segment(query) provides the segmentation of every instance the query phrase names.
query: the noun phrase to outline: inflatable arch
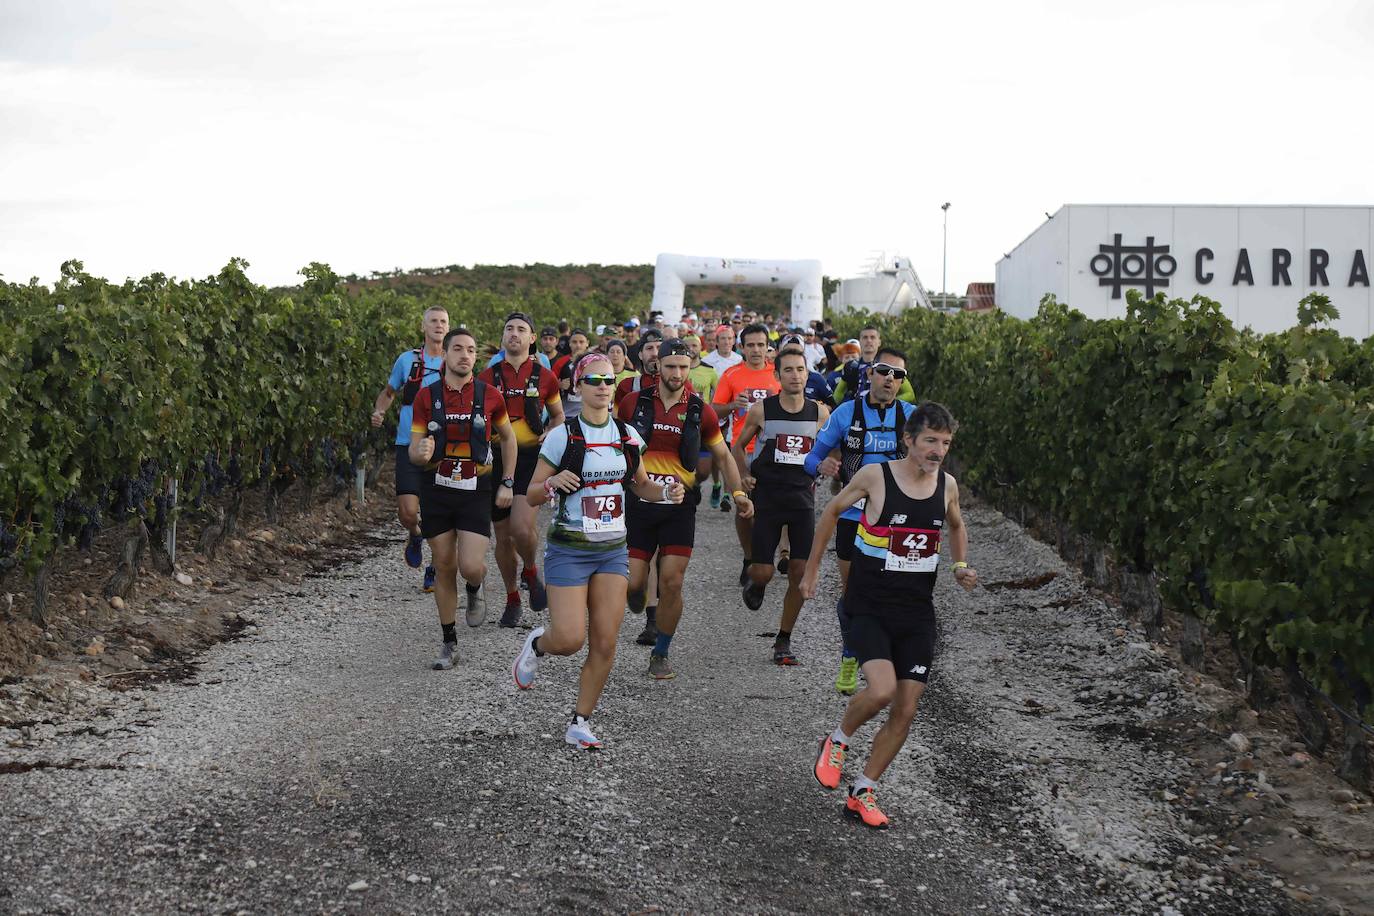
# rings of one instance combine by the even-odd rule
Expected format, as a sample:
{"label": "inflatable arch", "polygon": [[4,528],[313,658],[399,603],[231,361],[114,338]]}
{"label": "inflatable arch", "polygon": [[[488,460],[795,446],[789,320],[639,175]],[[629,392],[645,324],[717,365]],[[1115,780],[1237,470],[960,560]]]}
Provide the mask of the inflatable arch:
{"label": "inflatable arch", "polygon": [[664,253],[657,256],[652,310],[661,312],[666,323],[677,324],[683,316],[684,293],[686,285],[742,285],[786,288],[792,290],[791,325],[802,326],[822,317],[823,296],[821,263],[817,260],[799,260],[789,261],[732,259],[716,257],[690,256]]}

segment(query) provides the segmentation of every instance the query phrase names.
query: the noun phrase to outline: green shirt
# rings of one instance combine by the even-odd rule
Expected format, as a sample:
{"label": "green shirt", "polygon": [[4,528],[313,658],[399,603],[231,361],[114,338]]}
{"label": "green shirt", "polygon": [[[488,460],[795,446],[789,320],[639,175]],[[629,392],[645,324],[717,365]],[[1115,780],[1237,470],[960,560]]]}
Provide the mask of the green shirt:
{"label": "green shirt", "polygon": [[719,379],[717,372],[710,366],[703,363],[689,370],[689,380],[694,391],[708,404],[713,402],[712,394],[713,394]]}

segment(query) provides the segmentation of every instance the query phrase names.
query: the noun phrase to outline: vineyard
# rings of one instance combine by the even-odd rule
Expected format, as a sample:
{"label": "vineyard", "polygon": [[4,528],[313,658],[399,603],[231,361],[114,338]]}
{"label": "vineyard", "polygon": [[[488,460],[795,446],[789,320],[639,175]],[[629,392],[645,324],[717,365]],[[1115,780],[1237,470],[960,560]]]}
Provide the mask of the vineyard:
{"label": "vineyard", "polygon": [[963,425],[956,447],[968,482],[1003,505],[1032,506],[1111,553],[1125,569],[1152,580],[1166,604],[1232,640],[1245,671],[1264,664],[1305,678],[1368,721],[1374,720],[1374,602],[1374,338],[1360,344],[1319,327],[1332,308],[1324,296],[1311,295],[1298,306],[1299,326],[1285,333],[1260,336],[1234,327],[1212,300],[1147,300],[1135,293],[1123,320],[1093,321],[1048,297],[1034,320],[910,311],[886,323],[883,339],[908,351],[918,396],[950,404]]}

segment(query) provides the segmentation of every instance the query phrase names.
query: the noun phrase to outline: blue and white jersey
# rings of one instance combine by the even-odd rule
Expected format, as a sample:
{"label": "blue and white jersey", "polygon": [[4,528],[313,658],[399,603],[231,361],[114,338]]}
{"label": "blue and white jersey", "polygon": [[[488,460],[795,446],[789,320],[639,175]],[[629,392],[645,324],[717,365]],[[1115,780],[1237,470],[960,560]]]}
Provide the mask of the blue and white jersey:
{"label": "blue and white jersey", "polygon": [[[388,380],[389,387],[397,392],[397,398],[401,397],[404,388],[417,358],[414,350],[407,350],[400,355],[394,364]],[[425,368],[421,381],[421,389],[435,382],[441,377],[444,364],[444,356],[430,356],[426,352],[423,356]],[[395,444],[403,446],[410,444],[412,415],[412,406],[401,404]]]}
{"label": "blue and white jersey", "polygon": [[[899,400],[879,410],[865,398],[861,401],[847,398],[837,406],[819,432],[816,441],[807,457],[805,467],[808,474],[815,476],[820,463],[834,450],[840,447],[854,422],[854,411],[857,405],[862,404],[865,430],[861,465],[866,465],[886,462],[897,456],[905,420],[913,408]],[[862,516],[862,502],[846,509],[841,515],[844,520],[858,521]]]}

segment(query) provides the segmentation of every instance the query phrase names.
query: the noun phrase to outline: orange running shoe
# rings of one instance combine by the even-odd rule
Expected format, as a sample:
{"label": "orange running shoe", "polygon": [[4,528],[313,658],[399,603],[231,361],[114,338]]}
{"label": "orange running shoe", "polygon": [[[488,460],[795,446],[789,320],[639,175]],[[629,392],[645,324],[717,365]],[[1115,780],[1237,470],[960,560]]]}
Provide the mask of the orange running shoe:
{"label": "orange running shoe", "polygon": [[842,771],[847,745],[835,742],[831,736],[827,736],[820,741],[818,754],[813,770],[815,778],[825,789],[833,789],[838,787],[842,778]]}
{"label": "orange running shoe", "polygon": [[877,806],[875,793],[872,788],[863,788],[856,793],[851,791],[846,800],[846,816],[860,819],[866,826],[877,829],[886,829],[889,825],[889,820]]}

